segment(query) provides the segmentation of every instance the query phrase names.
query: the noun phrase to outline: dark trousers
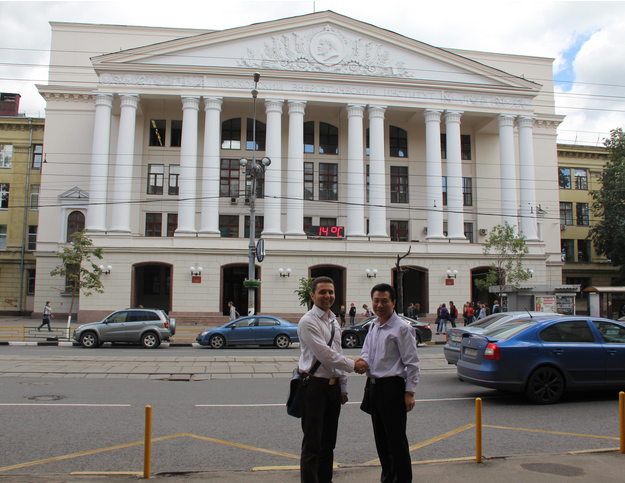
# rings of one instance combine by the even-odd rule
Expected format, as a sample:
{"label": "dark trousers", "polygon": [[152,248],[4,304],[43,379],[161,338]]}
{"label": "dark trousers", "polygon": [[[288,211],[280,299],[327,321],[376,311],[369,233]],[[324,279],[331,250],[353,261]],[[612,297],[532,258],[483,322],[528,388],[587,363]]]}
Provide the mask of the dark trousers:
{"label": "dark trousers", "polygon": [[50,318],[43,317],[41,325],[38,327],[38,331],[42,327],[47,324],[48,328],[48,331],[51,331],[50,320]]}
{"label": "dark trousers", "polygon": [[341,408],[341,395],[340,384],[331,385],[316,381],[309,381],[306,393],[305,412],[301,422],[304,435],[302,443],[300,470],[302,483],[328,483],[332,482],[333,466],[333,453],[336,443],[339,417]]}
{"label": "dark trousers", "polygon": [[382,466],[381,483],[412,483],[412,468],[408,442],[406,434],[407,414],[405,402],[405,382],[401,377],[378,380],[376,384],[370,384],[371,415],[377,452]]}

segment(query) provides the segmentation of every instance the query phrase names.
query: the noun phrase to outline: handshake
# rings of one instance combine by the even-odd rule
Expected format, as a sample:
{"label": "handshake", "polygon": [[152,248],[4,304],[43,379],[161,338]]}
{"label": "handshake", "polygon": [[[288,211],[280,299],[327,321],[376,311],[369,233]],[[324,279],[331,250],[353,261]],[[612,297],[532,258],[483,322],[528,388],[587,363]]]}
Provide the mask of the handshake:
{"label": "handshake", "polygon": [[363,359],[359,357],[355,360],[354,371],[358,374],[364,374],[369,368],[367,362]]}

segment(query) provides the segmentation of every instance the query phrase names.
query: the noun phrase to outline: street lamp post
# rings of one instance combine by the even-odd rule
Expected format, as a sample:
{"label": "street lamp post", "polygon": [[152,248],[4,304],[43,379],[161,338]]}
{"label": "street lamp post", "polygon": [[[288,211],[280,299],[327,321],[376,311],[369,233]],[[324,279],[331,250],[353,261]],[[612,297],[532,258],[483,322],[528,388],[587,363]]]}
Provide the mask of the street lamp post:
{"label": "street lamp post", "polygon": [[[267,157],[263,157],[260,162],[256,160],[256,101],[258,94],[257,88],[260,77],[260,73],[254,73],[254,88],[251,93],[253,98],[253,141],[252,158],[249,170],[250,184],[249,202],[250,210],[250,218],[249,255],[248,280],[255,280],[255,261],[256,255],[255,232],[255,207],[257,179],[267,168],[271,164],[271,160]],[[248,315],[254,315],[255,311],[255,303],[256,287],[248,287]],[[247,167],[248,161],[245,157],[239,161],[242,166]]]}

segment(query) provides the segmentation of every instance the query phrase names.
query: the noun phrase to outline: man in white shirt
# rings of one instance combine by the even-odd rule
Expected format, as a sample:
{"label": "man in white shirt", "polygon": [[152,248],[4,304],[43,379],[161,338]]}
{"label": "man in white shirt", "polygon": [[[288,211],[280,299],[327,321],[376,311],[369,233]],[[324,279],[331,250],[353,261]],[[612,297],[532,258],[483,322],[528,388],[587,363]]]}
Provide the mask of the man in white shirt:
{"label": "man in white shirt", "polygon": [[415,404],[415,392],[419,377],[419,359],[417,354],[415,330],[395,313],[396,297],[395,290],[391,285],[382,283],[374,286],[371,292],[373,310],[377,317],[373,322],[364,343],[361,357],[355,361],[364,360],[368,365],[368,400],[372,421],[375,441],[382,468],[381,483],[412,483],[412,470],[409,446],[406,434],[407,413],[413,409]]}
{"label": "man in white shirt", "polygon": [[[355,371],[362,374],[366,369],[366,363],[361,360],[357,362],[343,356],[341,341],[341,329],[331,308],[335,300],[335,296],[333,280],[328,277],[318,277],[313,281],[311,294],[314,305],[299,321],[297,332],[299,337],[301,353],[299,364],[299,369],[304,378],[318,360],[322,363],[314,374],[310,377],[306,394],[304,415],[302,419],[303,440],[301,453],[300,470],[302,483],[328,483],[332,481],[333,461],[333,453],[336,443],[340,407],[348,401],[345,372]],[[329,344],[333,325],[335,329],[333,341]]]}

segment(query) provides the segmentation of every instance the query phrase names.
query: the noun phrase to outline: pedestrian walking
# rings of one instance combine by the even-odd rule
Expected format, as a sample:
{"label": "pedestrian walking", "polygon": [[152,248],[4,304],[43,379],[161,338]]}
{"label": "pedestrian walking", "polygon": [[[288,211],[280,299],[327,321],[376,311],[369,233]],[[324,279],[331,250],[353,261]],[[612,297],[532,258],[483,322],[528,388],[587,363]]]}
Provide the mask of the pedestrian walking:
{"label": "pedestrian walking", "polygon": [[51,305],[50,301],[47,301],[44,307],[43,312],[42,322],[41,324],[37,329],[39,332],[43,326],[46,325],[48,326],[48,331],[51,332],[51,327],[50,323],[53,316],[51,312]]}
{"label": "pedestrian walking", "polygon": [[363,304],[362,308],[366,311],[362,314],[364,315],[362,316],[369,317],[373,316],[373,312],[371,310],[368,306],[367,304]]}
{"label": "pedestrian walking", "polygon": [[344,327],[346,323],[346,310],[344,305],[341,305],[341,308],[339,313],[340,323],[341,327]]}
{"label": "pedestrian walking", "polygon": [[474,311],[473,304],[469,303],[466,309],[466,313],[465,326],[470,325],[474,320]]}
{"label": "pedestrian walking", "polygon": [[456,307],[453,302],[454,301],[450,301],[449,304],[449,310],[448,308],[449,314],[449,318],[452,328],[456,328],[456,322],[455,324],[456,319],[458,316],[458,311]]}
{"label": "pedestrian walking", "polygon": [[350,322],[350,326],[353,326],[355,323],[356,308],[354,303],[351,303],[350,309],[349,312]]}
{"label": "pedestrian walking", "polygon": [[232,321],[233,321],[240,317],[240,315],[237,311],[232,301],[231,300],[228,304],[229,310],[229,320]]}
{"label": "pedestrian walking", "polygon": [[439,321],[438,330],[439,335],[440,333],[445,334],[447,330],[447,324],[449,317],[449,312],[447,308],[445,303],[441,304]]}

